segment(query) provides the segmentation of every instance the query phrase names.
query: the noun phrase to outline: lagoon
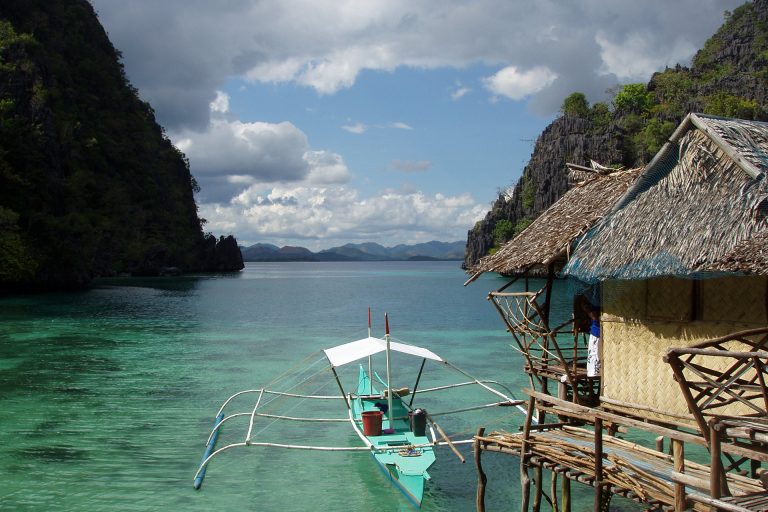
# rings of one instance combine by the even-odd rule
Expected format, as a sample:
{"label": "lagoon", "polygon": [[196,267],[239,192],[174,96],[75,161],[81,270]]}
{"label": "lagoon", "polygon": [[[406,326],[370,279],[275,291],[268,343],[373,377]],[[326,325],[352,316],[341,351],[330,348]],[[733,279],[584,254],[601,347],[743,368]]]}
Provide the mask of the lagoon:
{"label": "lagoon", "polygon": [[[235,391],[261,386],[311,352],[365,335],[368,306],[373,309],[374,335],[382,335],[384,311],[389,313],[394,338],[429,348],[478,377],[494,378],[516,391],[527,385],[521,358],[510,347],[511,339],[485,295],[506,282],[495,275],[485,275],[468,287],[461,286],[466,278],[456,262],[387,262],[307,263],[248,263],[241,273],[158,278],[101,280],[88,292],[0,298],[0,495],[0,510],[31,510],[412,510],[378,471],[368,455],[241,450],[222,455],[211,466],[201,491],[193,491],[192,481],[215,411],[223,400]],[[446,449],[440,449],[424,499],[424,510],[461,511],[474,509],[476,476],[469,446],[462,449],[469,462],[462,464]],[[484,466],[490,477],[487,498],[488,510],[519,510],[519,482],[516,458],[485,456]],[[522,420],[520,413],[491,418],[478,413],[465,417],[460,425],[469,435],[481,424],[515,431]],[[567,299],[553,305],[557,315],[568,315]],[[338,441],[354,445],[357,437],[344,431]],[[575,489],[575,499],[591,497],[591,489]]]}

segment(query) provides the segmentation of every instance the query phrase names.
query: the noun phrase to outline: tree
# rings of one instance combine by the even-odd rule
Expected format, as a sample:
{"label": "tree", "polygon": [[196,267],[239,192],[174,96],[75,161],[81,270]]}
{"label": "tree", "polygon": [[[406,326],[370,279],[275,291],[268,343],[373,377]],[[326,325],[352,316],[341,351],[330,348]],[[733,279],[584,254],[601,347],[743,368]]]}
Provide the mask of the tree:
{"label": "tree", "polygon": [[511,221],[506,219],[498,220],[493,230],[493,238],[495,247],[499,247],[507,241],[513,237],[515,231],[514,226]]}
{"label": "tree", "polygon": [[580,92],[574,92],[565,98],[560,110],[563,114],[572,116],[585,117],[589,114],[589,105],[585,95]]}
{"label": "tree", "polygon": [[754,119],[756,114],[759,110],[758,105],[756,100],[751,100],[737,96],[722,91],[706,98],[705,102],[704,113],[726,117],[731,117],[743,119]]}
{"label": "tree", "polygon": [[614,106],[619,112],[641,114],[647,113],[654,102],[653,93],[646,91],[646,85],[642,83],[632,83],[623,86],[614,99]]}
{"label": "tree", "polygon": [[526,210],[532,209],[535,203],[535,198],[537,190],[537,185],[536,180],[532,177],[528,176],[524,176],[523,179],[521,199],[523,208]]}

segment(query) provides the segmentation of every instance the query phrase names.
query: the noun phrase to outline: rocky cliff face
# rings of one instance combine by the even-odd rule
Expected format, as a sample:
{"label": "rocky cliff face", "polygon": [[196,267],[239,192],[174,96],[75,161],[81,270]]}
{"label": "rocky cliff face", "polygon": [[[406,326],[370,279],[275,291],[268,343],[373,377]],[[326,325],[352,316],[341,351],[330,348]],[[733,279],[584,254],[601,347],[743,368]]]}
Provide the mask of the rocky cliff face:
{"label": "rocky cliff face", "polygon": [[546,128],[537,141],[531,158],[515,188],[512,198],[500,195],[484,218],[469,231],[463,268],[471,267],[494,246],[494,230],[500,221],[507,220],[516,226],[516,233],[563,195],[568,188],[566,163],[588,165],[590,159],[605,165],[637,166],[647,162],[688,112],[701,112],[729,117],[765,120],[768,116],[768,0],[754,0],[726,15],[726,22],[696,55],[691,68],[679,66],[654,74],[644,91],[649,96],[642,107],[621,108],[596,105],[580,115],[563,115]]}
{"label": "rocky cliff face", "polygon": [[223,272],[244,269],[244,264],[243,257],[237,242],[235,238],[231,235],[226,237],[222,236],[217,240],[213,235],[206,236],[204,255],[204,266],[205,270]]}
{"label": "rocky cliff face", "polygon": [[469,232],[465,254],[464,268],[475,263],[494,246],[493,231],[498,221],[505,219],[522,228],[521,223],[534,218],[562,196],[568,190],[566,163],[589,165],[590,161],[623,163],[625,155],[622,149],[623,131],[618,125],[612,124],[601,130],[595,130],[588,118],[564,116],[553,121],[537,139],[532,156],[515,188],[512,197],[499,196],[486,216]]}
{"label": "rocky cliff face", "polygon": [[126,78],[118,56],[87,0],[2,0],[0,7],[0,291],[82,287],[96,276],[120,273],[157,274],[164,268],[175,267],[185,271],[217,270],[223,263],[211,260],[193,196],[196,185],[184,155],[173,146],[157,123],[152,108],[140,99]]}

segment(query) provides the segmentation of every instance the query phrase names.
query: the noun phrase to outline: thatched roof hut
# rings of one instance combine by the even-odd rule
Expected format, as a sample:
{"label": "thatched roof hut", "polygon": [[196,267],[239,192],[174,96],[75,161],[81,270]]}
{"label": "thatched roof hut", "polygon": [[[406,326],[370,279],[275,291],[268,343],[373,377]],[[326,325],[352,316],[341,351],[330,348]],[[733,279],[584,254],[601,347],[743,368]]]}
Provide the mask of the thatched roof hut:
{"label": "thatched roof hut", "polygon": [[495,254],[482,258],[478,264],[470,269],[472,276],[468,282],[472,282],[484,272],[495,272],[507,275],[517,275],[529,272],[544,271],[550,263],[564,263],[572,242],[582,235],[602,217],[627,190],[640,173],[640,169],[624,170],[609,169],[593,163],[592,169],[569,164],[570,178],[572,182],[579,181],[563,196],[516,237],[508,242]]}
{"label": "thatched roof hut", "polygon": [[768,123],[689,114],[635,183],[618,202],[611,212],[586,234],[577,246],[564,272],[585,282],[596,282],[608,279],[644,279],[663,276],[693,277],[706,272],[732,272],[768,275],[768,258],[765,250],[768,228],[768,186],[765,174],[768,169]]}

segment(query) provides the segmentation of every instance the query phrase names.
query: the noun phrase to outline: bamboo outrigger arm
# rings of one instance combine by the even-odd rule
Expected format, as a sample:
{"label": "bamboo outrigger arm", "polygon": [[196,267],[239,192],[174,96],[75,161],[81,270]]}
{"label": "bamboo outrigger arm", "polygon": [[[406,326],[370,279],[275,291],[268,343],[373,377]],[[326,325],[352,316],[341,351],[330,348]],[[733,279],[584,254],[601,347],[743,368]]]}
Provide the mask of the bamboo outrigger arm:
{"label": "bamboo outrigger arm", "polygon": [[262,393],[277,396],[282,396],[292,398],[324,399],[327,400],[337,400],[345,397],[342,395],[309,395],[276,391],[263,388],[258,389],[244,390],[234,394],[224,401],[217,413],[217,415],[221,413],[231,401],[239,396],[250,393]]}
{"label": "bamboo outrigger arm", "polygon": [[471,379],[476,384],[484,388],[490,392],[502,398],[507,402],[512,403],[516,403],[516,407],[521,411],[525,412],[521,405],[522,402],[506,395],[490,387],[466,372],[446,361],[445,360],[445,364],[459,373]]}

